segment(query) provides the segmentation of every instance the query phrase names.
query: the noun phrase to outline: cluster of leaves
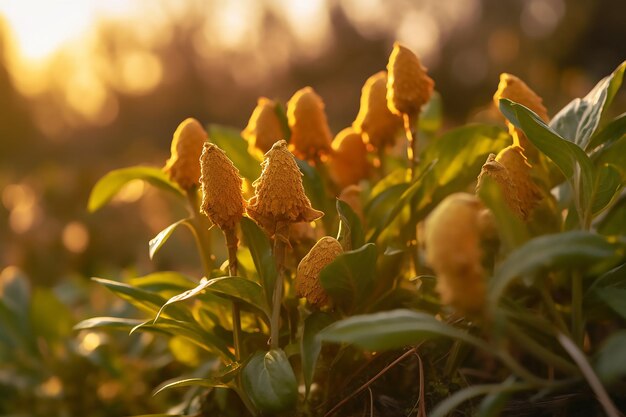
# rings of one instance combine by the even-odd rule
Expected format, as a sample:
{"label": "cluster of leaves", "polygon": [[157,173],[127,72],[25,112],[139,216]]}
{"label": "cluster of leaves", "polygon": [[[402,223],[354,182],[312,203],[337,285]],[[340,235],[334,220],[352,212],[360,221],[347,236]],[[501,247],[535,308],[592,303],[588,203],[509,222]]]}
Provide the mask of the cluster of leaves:
{"label": "cluster of leaves", "polygon": [[[335,303],[332,310],[316,311],[295,296],[291,278],[299,249],[293,249],[281,312],[280,348],[268,350],[272,295],[277,274],[270,240],[252,220],[244,218],[241,223],[242,244],[237,253],[241,276],[231,276],[218,268],[200,280],[174,272],[159,272],[127,281],[95,280],[147,314],[146,320],[106,317],[92,318],[77,325],[77,330],[111,328],[157,333],[191,342],[199,364],[189,375],[162,383],[155,392],[182,386],[208,387],[208,394],[195,389],[196,401],[187,401],[169,412],[178,414],[239,415],[243,414],[330,415],[343,406],[350,410],[396,407],[399,415],[443,416],[460,407],[483,416],[494,416],[516,400],[547,398],[565,393],[595,394],[607,414],[617,416],[613,401],[624,401],[626,293],[626,195],[626,113],[607,121],[608,108],[621,84],[625,65],[621,66],[584,97],[567,105],[547,125],[528,108],[503,98],[499,109],[539,149],[557,195],[556,204],[545,209],[556,226],[547,234],[541,218],[528,225],[513,217],[495,184],[486,184],[479,196],[493,213],[501,244],[488,284],[484,317],[461,317],[439,301],[431,271],[412,255],[416,227],[446,196],[472,187],[486,157],[510,144],[510,136],[498,126],[468,125],[439,134],[440,107],[436,95],[422,113],[420,123],[421,152],[419,169],[409,181],[401,159],[390,156],[389,166],[401,166],[375,183],[363,184],[364,221],[343,201],[334,199],[326,190],[322,172],[300,160],[305,189],[314,207],[325,211],[323,226],[327,234],[336,234],[347,250],[322,270],[318,279]],[[143,179],[173,195],[190,210],[190,217],[173,223],[149,243],[152,257],[180,224],[199,234],[195,204],[157,168],[136,167],[111,172],[94,187],[89,203],[90,210],[100,209],[128,180]],[[209,139],[225,151],[246,179],[253,182],[261,171],[237,130],[209,125]],[[395,403],[373,391],[388,392],[374,384],[410,353],[416,360],[418,372],[394,378]],[[232,301],[242,307],[242,354],[239,360],[234,355],[234,326],[230,311]],[[421,275],[411,277],[409,263],[417,264]],[[400,356],[383,367],[379,357]],[[371,403],[358,395],[369,388]]]}

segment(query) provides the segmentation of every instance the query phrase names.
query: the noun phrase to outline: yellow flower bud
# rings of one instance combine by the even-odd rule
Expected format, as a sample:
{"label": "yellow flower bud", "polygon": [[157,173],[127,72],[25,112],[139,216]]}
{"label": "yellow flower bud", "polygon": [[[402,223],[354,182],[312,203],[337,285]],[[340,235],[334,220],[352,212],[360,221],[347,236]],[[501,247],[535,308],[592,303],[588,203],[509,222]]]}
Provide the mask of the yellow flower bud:
{"label": "yellow flower bud", "polygon": [[288,122],[291,129],[290,148],[296,157],[300,159],[314,161],[319,160],[321,156],[330,152],[331,148],[331,135],[324,108],[324,104],[320,96],[310,87],[305,87],[294,94],[287,104],[287,112]]}
{"label": "yellow flower bud", "polygon": [[[499,100],[505,98],[521,104],[533,111],[545,122],[549,121],[546,107],[543,104],[542,98],[535,93],[526,83],[514,75],[506,73],[501,73],[498,88],[493,97],[494,102],[497,108],[499,108]],[[514,144],[522,147],[531,158],[536,161],[538,153],[536,149],[527,139],[522,130],[516,128],[514,125],[507,121],[507,125],[510,133],[514,140]]]}
{"label": "yellow flower bud", "polygon": [[199,184],[200,172],[200,163],[199,161],[203,145],[208,139],[207,133],[198,121],[192,118],[187,118],[178,126],[174,134],[171,144],[171,155],[163,169],[169,176],[171,180],[179,184],[181,188],[187,190]]}
{"label": "yellow flower bud", "polygon": [[283,139],[274,144],[266,154],[262,165],[263,169],[260,177],[253,184],[256,194],[250,199],[247,209],[248,215],[254,220],[271,236],[275,234],[278,226],[283,226],[290,223],[301,222],[310,222],[321,217],[324,213],[312,208],[309,200],[304,191],[302,180],[302,175],[293,156],[287,148],[287,144]]}
{"label": "yellow flower bud", "polygon": [[368,177],[370,168],[367,159],[367,150],[360,134],[355,132],[352,128],[345,128],[337,135],[332,144],[332,148],[334,152],[330,155],[328,163],[330,177],[340,188],[344,188],[349,185],[358,183],[360,180]]}
{"label": "yellow flower bud", "polygon": [[211,221],[223,230],[233,229],[243,215],[245,204],[242,194],[242,180],[237,169],[226,155],[224,151],[212,143],[205,143],[201,157],[201,175],[200,182],[202,186],[203,198],[201,208],[201,212],[207,215]]}
{"label": "yellow flower bud", "polygon": [[326,236],[321,238],[311,249],[307,255],[301,260],[298,266],[295,283],[295,287],[298,297],[305,297],[309,303],[317,307],[323,307],[329,305],[330,301],[329,297],[319,281],[319,272],[343,252],[341,244],[333,237]]}
{"label": "yellow flower bud", "polygon": [[258,99],[258,103],[251,116],[247,126],[242,132],[242,137],[248,141],[248,151],[261,157],[270,149],[275,142],[283,138],[284,134],[282,130],[280,122],[276,113],[276,103],[268,98],[262,97]]}
{"label": "yellow flower bud", "polygon": [[490,154],[482,167],[477,181],[476,192],[478,193],[482,186],[485,177],[489,177],[500,187],[502,196],[505,202],[512,212],[520,219],[524,217],[515,183],[511,179],[510,175],[506,167],[496,160],[496,154]]}
{"label": "yellow flower bud", "polygon": [[432,212],[426,220],[424,230],[427,255],[427,260],[437,275],[437,284],[436,288],[440,295],[443,303],[453,306],[463,313],[472,314],[480,312],[484,306],[486,289],[485,274],[482,264],[483,252],[481,248],[481,238],[480,221],[484,207],[481,202],[476,196],[466,193],[455,193],[445,198]]}
{"label": "yellow flower bud", "polygon": [[393,146],[397,132],[402,128],[403,124],[402,118],[395,114],[391,113],[387,105],[387,75],[386,71],[380,71],[367,79],[362,89],[359,112],[353,124],[353,128],[358,132],[362,133],[364,141],[376,149],[383,148],[387,146]]}
{"label": "yellow flower bud", "polygon": [[422,66],[419,60],[415,54],[407,48],[395,42],[387,67],[388,74],[387,87],[387,105],[391,112],[398,115],[418,116],[421,107],[429,101],[432,95],[434,87],[434,81],[426,74],[426,68]]}

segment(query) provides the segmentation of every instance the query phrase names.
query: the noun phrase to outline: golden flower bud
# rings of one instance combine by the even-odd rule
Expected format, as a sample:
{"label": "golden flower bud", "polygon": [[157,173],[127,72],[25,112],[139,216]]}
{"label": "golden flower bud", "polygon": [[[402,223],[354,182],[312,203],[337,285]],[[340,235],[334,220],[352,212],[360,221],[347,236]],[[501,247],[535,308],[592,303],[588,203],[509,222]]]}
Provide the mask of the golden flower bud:
{"label": "golden flower bud", "polygon": [[410,116],[417,116],[421,109],[421,107],[429,101],[432,95],[434,87],[434,81],[426,74],[426,68],[422,66],[419,60],[415,54],[407,48],[395,42],[387,67],[388,74],[387,87],[387,105],[391,112],[398,115],[406,114]]}
{"label": "golden flower bud", "polygon": [[443,303],[453,306],[463,313],[473,314],[481,311],[484,305],[486,288],[485,273],[482,264],[483,252],[481,246],[481,238],[480,221],[484,207],[481,202],[476,196],[466,193],[455,193],[445,198],[432,212],[426,220],[424,230],[427,255],[427,260],[437,275],[437,284],[436,288],[440,295]]}
{"label": "golden flower bud", "polygon": [[324,108],[324,104],[320,96],[310,87],[305,87],[295,93],[287,103],[287,111],[288,123],[291,129],[290,148],[294,155],[300,159],[318,161],[320,157],[330,152],[331,148],[331,135]]}
{"label": "golden flower bud", "polygon": [[201,210],[211,221],[223,230],[233,229],[243,215],[245,204],[242,194],[242,181],[238,170],[227,156],[223,150],[211,143],[205,143],[201,157],[201,176],[200,180],[203,196]]}
{"label": "golden flower bud", "polygon": [[333,237],[326,236],[321,238],[311,249],[307,255],[301,260],[297,268],[297,273],[295,283],[296,293],[298,297],[305,297],[309,303],[317,307],[329,306],[330,300],[328,295],[320,283],[319,276],[320,271],[343,252],[341,244]]}
{"label": "golden flower bud", "polygon": [[[526,83],[514,75],[506,73],[501,73],[498,88],[493,97],[494,102],[497,108],[499,108],[499,100],[503,98],[509,99],[525,106],[534,112],[545,122],[549,121],[546,107],[543,104],[542,98],[535,93]],[[537,160],[538,154],[536,149],[528,140],[522,130],[516,128],[514,125],[507,121],[507,125],[510,133],[514,140],[514,144],[522,147],[533,160]]]}
{"label": "golden flower bud", "polygon": [[293,156],[287,148],[287,144],[283,139],[274,144],[266,154],[262,165],[263,169],[260,177],[253,184],[256,194],[250,199],[247,209],[248,215],[254,220],[271,236],[275,234],[278,226],[283,226],[288,223],[303,222],[310,222],[321,217],[324,213],[312,208],[309,200],[304,191],[302,180],[302,175]]}
{"label": "golden flower bud", "polygon": [[386,71],[380,71],[367,79],[362,89],[359,112],[353,124],[353,128],[358,132],[362,133],[364,141],[376,149],[383,148],[387,146],[394,146],[396,133],[403,127],[402,118],[392,113],[387,106],[387,75]]}
{"label": "golden flower bud", "polygon": [[509,172],[506,167],[496,160],[496,155],[492,153],[488,157],[486,161],[483,165],[477,181],[476,192],[478,193],[482,186],[485,177],[489,177],[500,187],[502,196],[505,202],[512,212],[520,219],[524,217],[515,183],[511,179]]}
{"label": "golden flower bud", "polygon": [[367,151],[366,146],[363,142],[361,134],[357,133],[350,127],[342,130],[335,138],[332,143],[332,148],[334,152],[330,155],[328,163],[330,177],[340,188],[344,188],[349,185],[358,183],[360,180],[368,177],[370,168],[367,159]]}
{"label": "golden flower bud", "polygon": [[167,161],[163,169],[169,176],[171,180],[179,184],[181,188],[187,190],[199,184],[200,172],[200,163],[199,161],[203,145],[207,141],[208,136],[205,130],[197,120],[192,118],[187,118],[178,126],[174,134],[171,144],[171,156]]}
{"label": "golden flower bud", "polygon": [[247,126],[241,133],[242,137],[248,141],[248,149],[249,153],[261,156],[271,149],[272,145],[277,141],[283,138],[284,134],[282,130],[280,122],[276,113],[276,103],[268,98],[262,97],[258,99],[258,103],[251,116]]}

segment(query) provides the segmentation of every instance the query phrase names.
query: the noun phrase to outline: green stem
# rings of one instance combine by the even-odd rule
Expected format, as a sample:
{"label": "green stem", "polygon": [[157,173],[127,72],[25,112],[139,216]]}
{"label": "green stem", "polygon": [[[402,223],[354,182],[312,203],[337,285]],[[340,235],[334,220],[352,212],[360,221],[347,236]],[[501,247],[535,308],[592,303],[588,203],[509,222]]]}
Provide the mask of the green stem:
{"label": "green stem", "polygon": [[[228,250],[229,268],[229,276],[238,276],[238,263],[236,254],[238,245],[238,239],[234,228],[224,230]],[[241,322],[240,305],[238,301],[233,301],[232,306],[233,335],[234,341],[235,354],[237,361],[240,361],[242,356],[242,350],[241,341],[242,333]]]}
{"label": "green stem", "polygon": [[186,191],[187,198],[189,203],[192,214],[191,224],[193,233],[203,266],[206,277],[209,278],[214,264],[211,253],[211,241],[209,229],[210,229],[211,225],[207,217],[200,214],[199,209],[196,187],[194,187]]}
{"label": "green stem", "polygon": [[410,180],[415,174],[417,162],[417,128],[412,126],[412,121],[415,118],[408,114],[404,114],[403,117],[405,134],[408,142],[407,149],[407,154],[409,165]]}
{"label": "green stem", "polygon": [[288,223],[287,223],[277,225],[274,240],[274,248],[273,253],[276,264],[278,276],[276,278],[272,301],[273,299],[272,313],[270,322],[271,334],[270,345],[271,349],[275,349],[279,348],[279,339],[280,315],[282,303],[284,272],[285,250],[286,245],[285,240],[287,236],[285,232],[288,231]]}
{"label": "green stem", "polygon": [[583,308],[583,277],[580,271],[575,270],[572,274],[572,290],[571,321],[572,337],[577,346],[582,347],[584,338],[584,324],[582,308]]}

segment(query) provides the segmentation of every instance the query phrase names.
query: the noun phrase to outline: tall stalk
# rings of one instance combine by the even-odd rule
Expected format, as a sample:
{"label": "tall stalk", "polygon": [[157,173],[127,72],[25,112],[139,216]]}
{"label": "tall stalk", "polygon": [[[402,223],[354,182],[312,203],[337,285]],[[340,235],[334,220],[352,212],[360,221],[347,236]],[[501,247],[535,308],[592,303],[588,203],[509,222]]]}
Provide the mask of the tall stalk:
{"label": "tall stalk", "polygon": [[200,215],[196,188],[195,186],[185,192],[191,209],[192,215],[191,223],[192,227],[192,231],[198,248],[205,275],[209,278],[214,266],[214,261],[211,254],[211,239],[209,230],[211,225],[207,217]]}
{"label": "tall stalk", "polygon": [[270,345],[271,349],[279,348],[279,339],[280,317],[283,293],[284,269],[286,243],[285,240],[287,235],[289,224],[282,222],[277,225],[274,241],[273,253],[276,265],[277,275],[272,300],[272,313],[270,323],[271,331]]}
{"label": "tall stalk", "polygon": [[[224,233],[228,250],[228,254],[229,276],[238,276],[238,263],[236,254],[238,245],[238,239],[234,228],[224,229]],[[240,305],[238,301],[233,300],[232,305],[232,313],[233,333],[235,353],[237,361],[241,361],[242,353],[241,339],[242,333],[240,307]]]}

